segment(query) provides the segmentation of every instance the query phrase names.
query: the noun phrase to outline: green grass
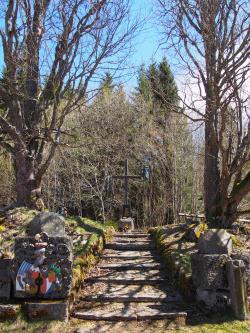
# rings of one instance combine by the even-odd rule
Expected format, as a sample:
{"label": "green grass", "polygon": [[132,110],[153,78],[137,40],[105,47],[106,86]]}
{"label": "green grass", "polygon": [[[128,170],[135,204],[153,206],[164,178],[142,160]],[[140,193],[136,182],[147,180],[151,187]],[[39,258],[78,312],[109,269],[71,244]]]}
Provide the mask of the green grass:
{"label": "green grass", "polygon": [[178,332],[206,333],[246,333],[250,332],[250,321],[241,321],[233,319],[233,314],[229,313],[227,314],[215,314],[208,316],[210,317],[205,317],[205,316],[196,322],[191,323],[185,328]]}

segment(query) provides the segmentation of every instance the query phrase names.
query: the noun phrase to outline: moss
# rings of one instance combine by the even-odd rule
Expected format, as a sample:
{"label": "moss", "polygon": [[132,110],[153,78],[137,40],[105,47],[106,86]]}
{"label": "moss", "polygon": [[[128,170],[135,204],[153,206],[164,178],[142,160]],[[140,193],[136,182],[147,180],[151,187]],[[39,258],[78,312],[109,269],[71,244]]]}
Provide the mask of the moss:
{"label": "moss", "polygon": [[244,245],[235,235],[231,235],[231,238],[234,246],[239,247],[244,247]]}
{"label": "moss", "polygon": [[109,219],[109,221],[108,219],[105,223],[105,227],[112,227],[116,232],[118,229],[118,223],[115,221]]}
{"label": "moss", "polygon": [[244,226],[243,233],[244,231],[244,233],[249,235],[250,233],[250,226]]}
{"label": "moss", "polygon": [[156,247],[162,258],[162,260],[165,265],[171,273],[172,276],[182,294],[187,297],[191,297],[192,291],[193,290],[192,283],[192,275],[191,260],[191,256],[189,252],[184,252],[181,246],[185,240],[185,230],[176,232],[176,229],[173,228],[173,232],[171,234],[171,227],[167,230],[160,228],[155,228],[150,230],[150,232],[154,238],[156,243]]}
{"label": "moss", "polygon": [[90,268],[94,266],[97,262],[104,247],[105,241],[113,237],[115,231],[113,226],[109,226],[105,224],[85,218],[77,217],[71,218],[66,219],[67,227],[74,233],[73,227],[76,233],[82,235],[86,234],[86,232],[91,233],[87,239],[86,243],[81,242],[81,238],[77,243],[74,244],[73,254],[74,252],[73,273],[73,291],[79,289],[83,282],[87,273],[89,272]]}

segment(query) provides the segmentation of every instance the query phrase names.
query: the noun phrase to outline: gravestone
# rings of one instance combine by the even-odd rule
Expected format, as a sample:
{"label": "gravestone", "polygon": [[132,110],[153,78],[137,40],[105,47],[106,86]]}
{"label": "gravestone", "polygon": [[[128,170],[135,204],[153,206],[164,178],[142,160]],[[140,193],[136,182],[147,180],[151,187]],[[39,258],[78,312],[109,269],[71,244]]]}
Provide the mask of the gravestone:
{"label": "gravestone", "polygon": [[16,238],[14,247],[15,257],[12,263],[11,270],[11,274],[14,286],[14,295],[16,298],[57,299],[63,299],[69,296],[72,280],[72,246],[70,237],[67,237],[64,232],[65,228],[65,223],[63,218],[57,214],[51,213],[43,213],[35,217],[31,223],[29,229],[29,235],[26,237],[20,237]]}

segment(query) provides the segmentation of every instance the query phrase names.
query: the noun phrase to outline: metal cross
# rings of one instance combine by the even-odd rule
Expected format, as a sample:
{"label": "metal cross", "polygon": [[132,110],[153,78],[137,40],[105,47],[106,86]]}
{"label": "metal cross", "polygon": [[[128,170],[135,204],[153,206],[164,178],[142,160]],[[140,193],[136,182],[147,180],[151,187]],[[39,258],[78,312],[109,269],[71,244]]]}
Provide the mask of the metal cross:
{"label": "metal cross", "polygon": [[[124,175],[114,176],[112,177],[118,179],[123,179],[124,181],[124,196],[123,213],[123,217],[127,217],[130,216],[130,207],[128,197],[129,183],[129,179],[140,179],[143,177],[141,176],[129,175],[128,172],[128,161],[127,158],[124,162]],[[126,216],[127,215],[129,216]]]}

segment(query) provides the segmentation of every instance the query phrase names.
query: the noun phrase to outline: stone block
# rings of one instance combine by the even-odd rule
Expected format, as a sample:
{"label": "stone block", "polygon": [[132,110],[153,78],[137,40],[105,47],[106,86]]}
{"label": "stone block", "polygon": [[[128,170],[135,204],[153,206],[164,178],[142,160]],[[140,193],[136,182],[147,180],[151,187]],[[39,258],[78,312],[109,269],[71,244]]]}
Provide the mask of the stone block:
{"label": "stone block", "polygon": [[0,320],[14,320],[16,319],[18,314],[20,310],[20,305],[6,304],[7,305],[1,304],[0,305]]}
{"label": "stone block", "polygon": [[231,236],[228,232],[222,229],[208,229],[204,231],[204,232],[200,237],[198,241],[198,248],[200,253],[203,254],[231,254],[233,249],[233,245],[232,241]]}
{"label": "stone block", "polygon": [[[63,237],[47,237],[46,242],[42,242],[43,248],[37,248],[37,240],[33,237],[20,237],[15,239],[15,257],[12,262],[11,269],[11,276],[14,286],[14,296],[18,298],[32,298],[55,299],[61,299],[69,296],[72,282],[72,248],[71,239],[65,236]],[[40,254],[41,249],[43,252]]]}
{"label": "stone block", "polygon": [[197,288],[196,293],[196,298],[197,302],[201,302],[201,303],[205,304],[206,307],[210,309],[221,309],[226,308],[229,302],[229,298],[227,293],[223,292],[215,291],[217,290],[207,289]]}
{"label": "stone block", "polygon": [[191,254],[192,275],[193,283],[196,288],[209,289],[228,289],[228,283],[226,271],[226,264],[230,258],[228,255],[215,255],[217,254],[209,255],[195,254]]}
{"label": "stone block", "polygon": [[121,218],[118,223],[119,230],[124,231],[133,231],[134,229],[134,219],[132,218]]}
{"label": "stone block", "polygon": [[25,303],[25,309],[27,314],[28,320],[32,321],[33,320],[50,320],[67,321],[69,317],[69,305],[68,301],[64,301],[66,302],[46,302],[48,303],[41,302],[43,303],[35,302],[29,302]]}
{"label": "stone block", "polygon": [[60,215],[56,213],[48,212],[44,212],[39,214],[33,218],[29,225],[28,235],[30,236],[34,236],[43,232],[47,233],[48,236],[52,236],[55,237],[59,236],[61,237],[65,236],[65,222],[64,218]]}
{"label": "stone block", "polygon": [[249,307],[248,300],[247,281],[247,277],[244,262],[241,260],[231,260],[227,263],[228,277],[230,290],[231,302],[231,307],[233,311],[236,318],[240,320],[246,320],[250,319]]}
{"label": "stone block", "polygon": [[250,255],[249,251],[244,250],[239,253],[233,253],[231,256],[232,259],[237,260],[243,260],[243,261],[245,265],[246,272],[248,281],[248,285],[249,293],[250,295]]}
{"label": "stone block", "polygon": [[10,267],[12,260],[13,259],[0,259],[0,300],[2,301],[9,300],[11,295],[11,282],[10,271]]}

